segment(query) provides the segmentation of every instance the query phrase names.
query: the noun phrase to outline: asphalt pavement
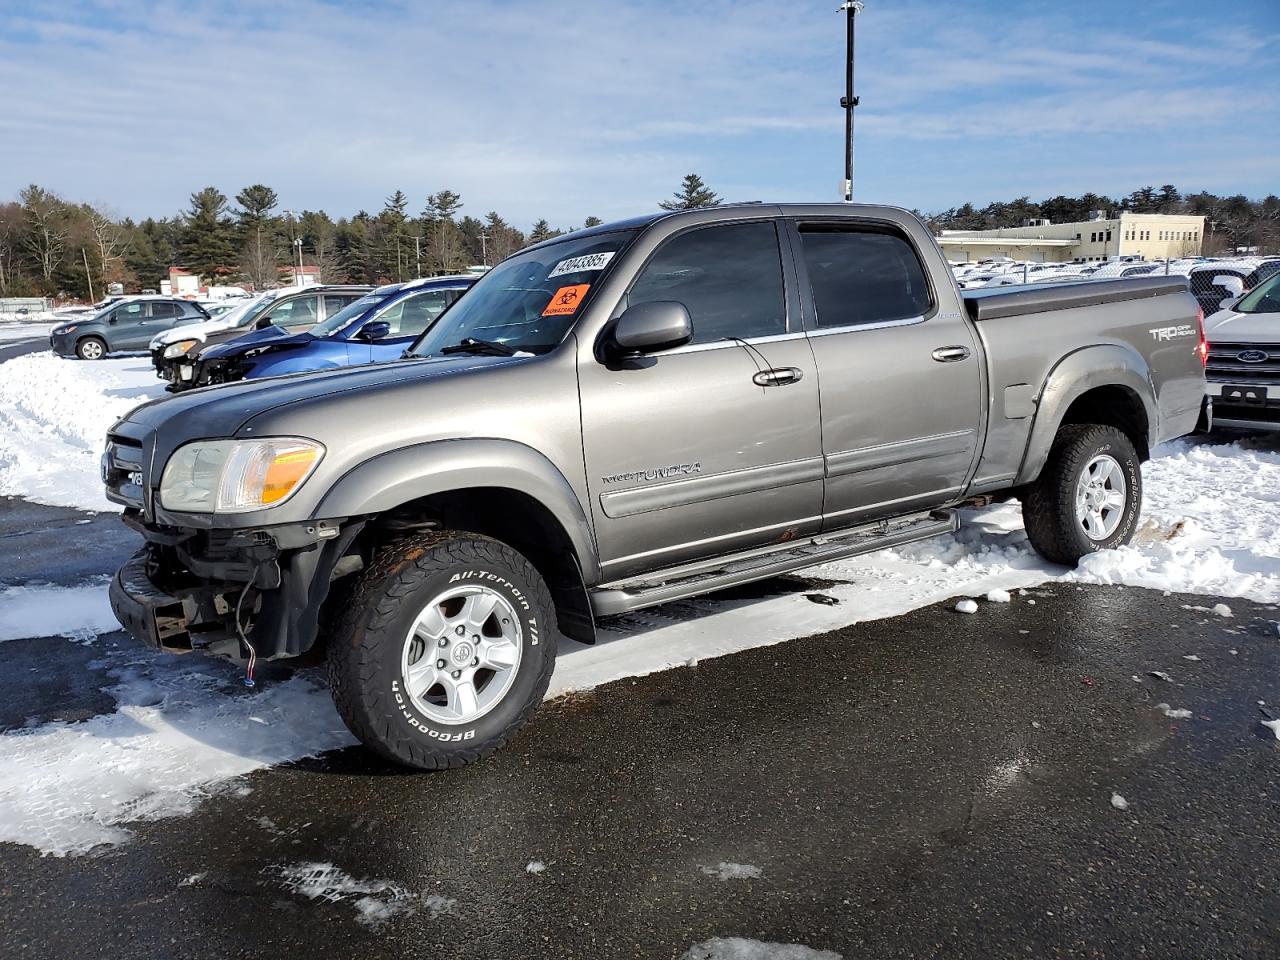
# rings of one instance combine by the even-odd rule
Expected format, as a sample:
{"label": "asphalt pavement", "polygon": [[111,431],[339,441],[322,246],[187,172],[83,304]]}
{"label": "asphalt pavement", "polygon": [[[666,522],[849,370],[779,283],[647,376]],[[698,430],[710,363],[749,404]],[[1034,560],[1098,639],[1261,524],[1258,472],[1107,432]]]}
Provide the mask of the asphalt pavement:
{"label": "asphalt pavement", "polygon": [[[135,839],[97,855],[54,859],[22,846],[0,845],[0,957],[349,958],[675,957],[714,937],[743,937],[862,957],[1030,957],[1275,958],[1280,952],[1280,742],[1260,723],[1280,700],[1280,611],[1233,599],[1231,619],[1210,612],[1214,600],[1131,589],[1053,585],[964,617],[946,605],[608,686],[547,705],[512,746],[473,768],[433,775],[403,774],[355,748],[248,776],[242,790],[207,798],[191,815],[134,825]],[[77,717],[104,708],[89,648],[56,640],[0,643],[0,702],[32,663],[46,664],[45,687],[5,713],[15,718],[38,701],[74,704]],[[1193,714],[1171,719],[1161,704]]]}

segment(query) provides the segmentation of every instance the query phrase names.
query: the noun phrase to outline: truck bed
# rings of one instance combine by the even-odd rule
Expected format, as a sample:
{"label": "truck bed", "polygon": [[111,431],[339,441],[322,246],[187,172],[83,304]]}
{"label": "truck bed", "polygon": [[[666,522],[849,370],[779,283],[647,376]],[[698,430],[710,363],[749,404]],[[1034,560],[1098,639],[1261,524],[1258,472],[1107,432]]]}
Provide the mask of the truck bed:
{"label": "truck bed", "polygon": [[1093,280],[1083,279],[1079,282],[1055,284],[1032,284],[961,292],[969,317],[977,321],[1027,314],[1032,314],[1126,301],[1146,299],[1188,291],[1187,278],[1180,276],[1142,277],[1107,280]]}

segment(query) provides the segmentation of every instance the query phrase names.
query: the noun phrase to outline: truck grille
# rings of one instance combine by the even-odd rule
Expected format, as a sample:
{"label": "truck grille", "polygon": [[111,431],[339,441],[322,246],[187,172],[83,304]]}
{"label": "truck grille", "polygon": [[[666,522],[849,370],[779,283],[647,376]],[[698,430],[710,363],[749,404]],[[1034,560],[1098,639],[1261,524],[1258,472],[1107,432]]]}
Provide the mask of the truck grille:
{"label": "truck grille", "polygon": [[1280,344],[1240,343],[1210,343],[1206,368],[1206,378],[1211,381],[1238,384],[1269,385],[1280,384]]}
{"label": "truck grille", "polygon": [[109,435],[102,461],[102,479],[108,492],[127,505],[140,509],[144,507],[143,492],[143,453],[141,444],[137,441],[115,435]]}

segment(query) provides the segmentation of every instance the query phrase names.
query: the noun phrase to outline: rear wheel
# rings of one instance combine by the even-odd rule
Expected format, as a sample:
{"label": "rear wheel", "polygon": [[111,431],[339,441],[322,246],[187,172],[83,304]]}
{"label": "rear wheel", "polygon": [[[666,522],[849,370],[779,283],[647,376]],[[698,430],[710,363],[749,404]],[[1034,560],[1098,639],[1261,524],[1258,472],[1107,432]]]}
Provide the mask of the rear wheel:
{"label": "rear wheel", "polygon": [[558,636],[552,600],[541,576],[521,554],[497,541],[470,533],[440,533],[406,538],[386,548],[355,585],[343,618],[328,646],[329,681],[337,708],[352,732],[369,748],[389,760],[420,769],[439,769],[472,763],[508,742],[529,718],[545,694],[554,664]]}
{"label": "rear wheel", "polygon": [[101,360],[107,352],[107,346],[104,340],[95,336],[82,338],[76,345],[76,355],[83,360]]}
{"label": "rear wheel", "polygon": [[1029,487],[1023,501],[1024,523],[1031,543],[1038,553],[1052,562],[1073,565],[1089,553],[1126,544],[1132,539],[1141,507],[1142,481],[1138,455],[1128,437],[1112,426],[1074,424],[1061,427],[1039,479]]}

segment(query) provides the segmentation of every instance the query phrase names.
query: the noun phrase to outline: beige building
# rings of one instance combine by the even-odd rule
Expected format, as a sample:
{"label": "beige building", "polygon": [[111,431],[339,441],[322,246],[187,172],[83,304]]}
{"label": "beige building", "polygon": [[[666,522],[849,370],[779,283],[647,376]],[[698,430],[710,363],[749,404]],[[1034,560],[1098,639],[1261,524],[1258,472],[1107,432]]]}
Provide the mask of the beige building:
{"label": "beige building", "polygon": [[1078,262],[1101,261],[1123,257],[1139,257],[1150,261],[1200,255],[1203,237],[1204,216],[1144,214],[1122,212],[1119,217],[1108,218],[1104,216],[1079,222],[1054,224],[1047,220],[1032,221],[1028,226],[977,231],[943,231],[938,240],[950,261],[974,262],[995,256],[1037,262]]}

